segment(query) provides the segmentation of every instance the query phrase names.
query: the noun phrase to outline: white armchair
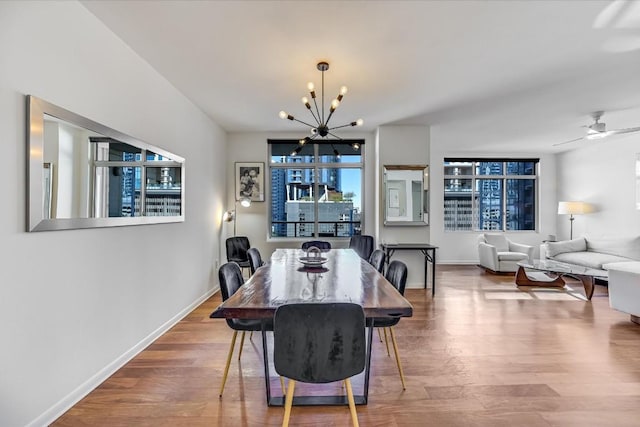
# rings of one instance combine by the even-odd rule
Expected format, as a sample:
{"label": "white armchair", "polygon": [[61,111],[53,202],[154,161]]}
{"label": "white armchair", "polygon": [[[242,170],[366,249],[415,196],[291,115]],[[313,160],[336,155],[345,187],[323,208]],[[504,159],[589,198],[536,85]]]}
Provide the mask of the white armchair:
{"label": "white armchair", "polygon": [[508,239],[502,234],[483,234],[479,236],[478,242],[479,262],[480,266],[492,272],[516,272],[518,268],[517,263],[521,261],[529,261],[533,260],[533,255],[534,247],[513,242]]}

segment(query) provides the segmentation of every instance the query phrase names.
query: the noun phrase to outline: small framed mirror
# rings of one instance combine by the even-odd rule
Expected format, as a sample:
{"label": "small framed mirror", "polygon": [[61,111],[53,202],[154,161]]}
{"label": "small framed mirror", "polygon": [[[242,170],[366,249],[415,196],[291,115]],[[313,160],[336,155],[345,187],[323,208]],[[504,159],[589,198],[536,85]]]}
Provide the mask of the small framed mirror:
{"label": "small framed mirror", "polygon": [[428,209],[429,169],[427,165],[385,165],[383,173],[384,225],[411,226],[428,226]]}
{"label": "small framed mirror", "polygon": [[41,231],[163,223],[184,221],[184,159],[176,155],[141,141],[33,96],[27,96],[27,103],[29,124],[28,141],[29,152],[28,231]]}

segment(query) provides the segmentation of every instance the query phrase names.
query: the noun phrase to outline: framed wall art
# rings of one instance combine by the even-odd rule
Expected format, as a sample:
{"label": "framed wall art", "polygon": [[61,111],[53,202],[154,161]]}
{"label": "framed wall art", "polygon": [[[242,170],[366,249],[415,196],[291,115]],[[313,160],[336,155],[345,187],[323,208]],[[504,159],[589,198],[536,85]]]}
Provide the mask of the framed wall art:
{"label": "framed wall art", "polygon": [[240,200],[244,198],[248,198],[253,202],[264,202],[264,162],[235,162],[235,190],[236,200]]}

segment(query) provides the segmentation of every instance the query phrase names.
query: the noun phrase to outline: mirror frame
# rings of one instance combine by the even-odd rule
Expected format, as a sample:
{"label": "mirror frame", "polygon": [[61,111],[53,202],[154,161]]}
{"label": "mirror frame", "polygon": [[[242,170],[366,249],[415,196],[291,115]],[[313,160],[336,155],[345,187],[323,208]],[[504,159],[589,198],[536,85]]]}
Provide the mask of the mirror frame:
{"label": "mirror frame", "polygon": [[[185,159],[158,147],[146,143],[65,109],[31,95],[27,95],[27,157],[28,161],[27,170],[28,185],[27,196],[27,231],[46,231],[106,227],[141,225],[164,223],[184,222],[185,216]],[[136,147],[149,150],[168,158],[181,165],[181,215],[163,216],[114,217],[102,218],[58,218],[50,219],[44,218],[43,212],[44,144],[44,118],[45,114],[73,124]]]}
{"label": "mirror frame", "polygon": [[[428,226],[428,207],[429,165],[383,165],[383,184],[382,188],[383,192],[383,217],[385,226]],[[418,221],[404,220],[392,220],[388,219],[388,203],[387,174],[391,171],[421,171],[422,193],[420,207],[421,205],[422,220]]]}

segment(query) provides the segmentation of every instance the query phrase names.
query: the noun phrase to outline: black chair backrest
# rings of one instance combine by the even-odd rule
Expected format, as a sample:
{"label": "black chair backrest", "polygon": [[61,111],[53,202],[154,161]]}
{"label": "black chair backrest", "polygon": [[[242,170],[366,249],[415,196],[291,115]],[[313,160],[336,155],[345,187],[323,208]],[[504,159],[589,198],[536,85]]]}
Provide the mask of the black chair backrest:
{"label": "black chair backrest", "polygon": [[257,248],[250,248],[247,252],[251,273],[252,274],[254,274],[257,268],[258,268],[264,264],[262,260],[261,254]]}
{"label": "black chair backrest", "polygon": [[225,301],[229,298],[244,284],[244,280],[240,266],[234,262],[227,262],[219,268],[218,274],[222,296],[222,300]]}
{"label": "black chair backrest", "polygon": [[405,288],[407,277],[407,266],[403,262],[395,260],[390,263],[387,271],[385,276],[388,281],[399,291],[401,295],[404,295]]}
{"label": "black chair backrest", "polygon": [[244,263],[248,262],[247,252],[250,247],[250,243],[248,238],[244,236],[236,236],[227,239],[226,241],[227,261],[232,261],[240,263],[244,262]]}
{"label": "black chair backrest", "polygon": [[325,250],[330,250],[331,246],[330,242],[314,240],[315,241],[309,241],[302,243],[301,249],[305,250],[313,246],[317,247],[318,249]]}
{"label": "black chair backrest", "polygon": [[365,316],[361,305],[350,303],[299,303],[280,306],[276,311],[274,319],[274,365],[277,373],[288,378],[309,383],[326,383],[346,379],[363,371],[365,366]]}
{"label": "black chair backrest", "polygon": [[386,258],[384,251],[383,251],[379,249],[375,249],[371,254],[368,261],[376,270],[382,274],[384,269],[385,258]]}
{"label": "black chair backrest", "polygon": [[[228,262],[220,267],[218,273],[222,298],[225,301],[235,294],[244,283],[241,267],[236,262]],[[235,330],[250,331],[260,331],[262,327],[262,321],[259,319],[241,319],[227,318],[226,321],[229,327]],[[264,326],[265,330],[273,331],[273,321],[269,318]]]}
{"label": "black chair backrest", "polygon": [[355,235],[351,237],[349,244],[349,248],[354,249],[359,255],[363,259],[368,260],[374,248],[374,237],[367,235]]}

